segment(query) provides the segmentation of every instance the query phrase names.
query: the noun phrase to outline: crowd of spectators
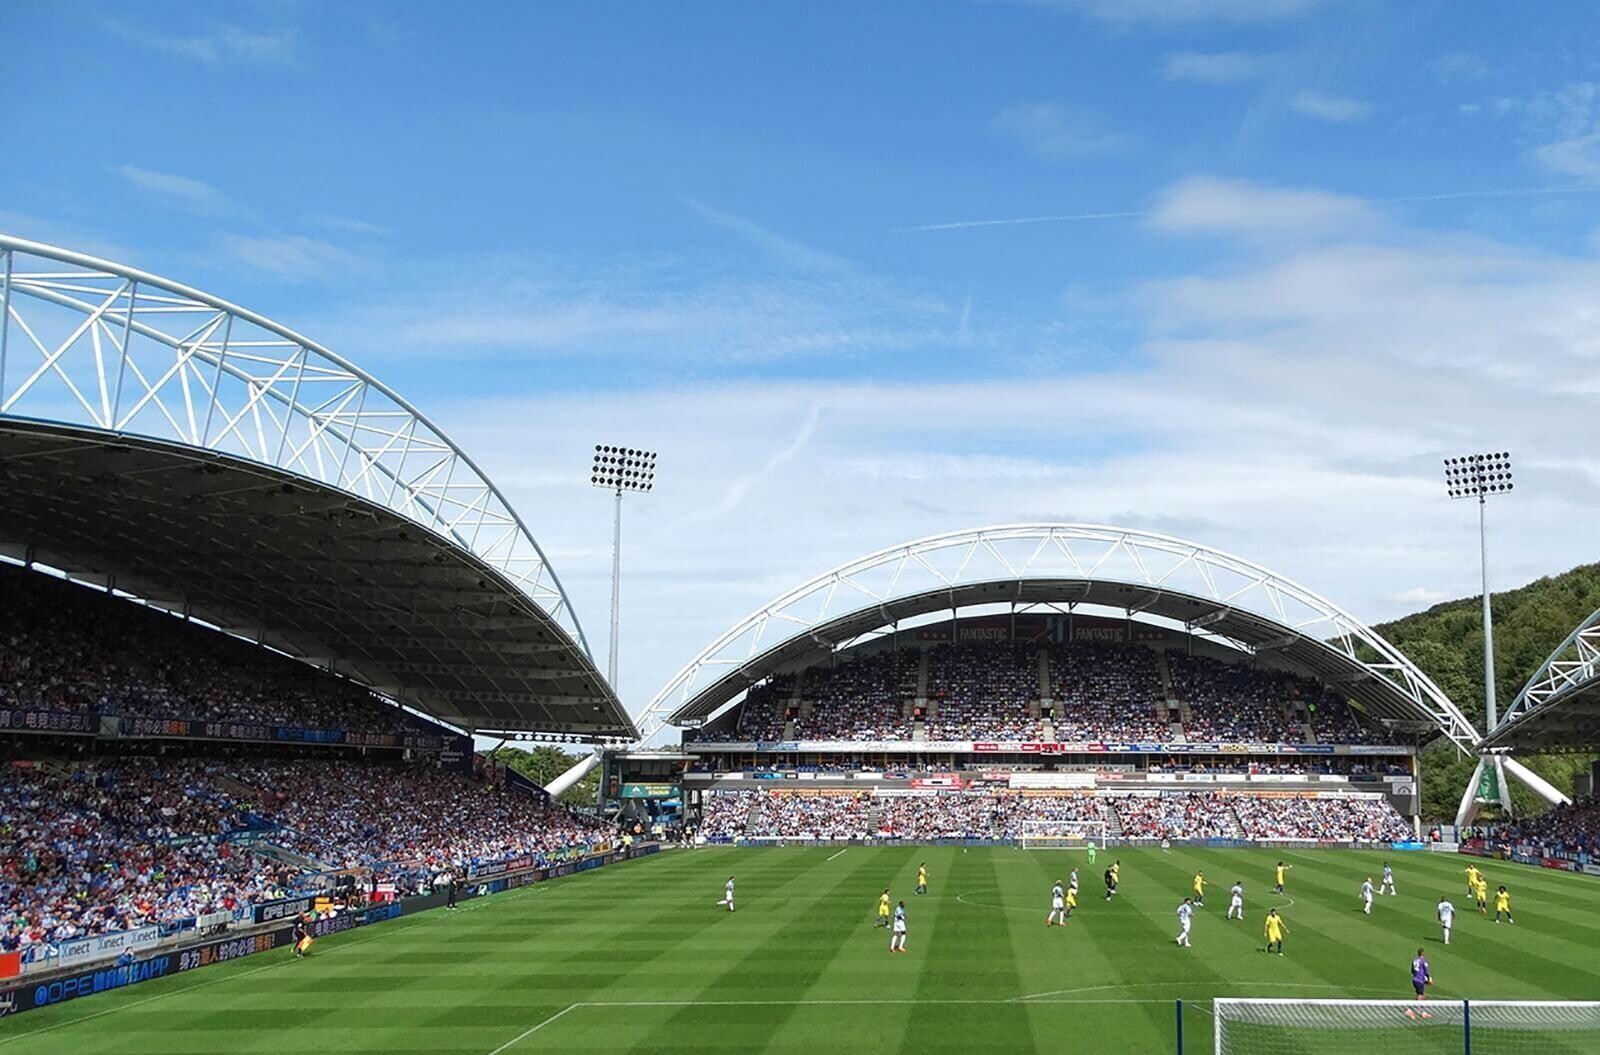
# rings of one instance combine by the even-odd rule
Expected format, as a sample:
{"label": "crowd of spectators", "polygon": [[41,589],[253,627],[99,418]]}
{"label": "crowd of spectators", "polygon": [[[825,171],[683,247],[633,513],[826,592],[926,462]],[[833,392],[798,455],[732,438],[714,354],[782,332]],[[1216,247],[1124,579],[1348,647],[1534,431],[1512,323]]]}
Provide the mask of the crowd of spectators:
{"label": "crowd of spectators", "polygon": [[705,800],[700,831],[706,837],[740,839],[749,837],[816,838],[863,838],[873,833],[872,800],[866,793],[819,794],[769,793],[763,790],[720,791]]}
{"label": "crowd of spectators", "polygon": [[446,771],[340,761],[295,760],[241,763],[231,768],[231,779],[254,792],[253,810],[273,828],[264,838],[331,868],[372,868],[381,877],[430,874],[444,868],[463,871],[474,864],[528,855],[542,857],[598,837],[604,823],[519,792],[509,791]]}
{"label": "crowd of spectators", "polygon": [[1108,822],[1108,830],[1130,839],[1299,839],[1404,841],[1412,837],[1408,826],[1384,799],[1268,797],[1200,792],[1165,792],[1145,795],[1078,792],[953,791],[877,796],[864,792],[799,792],[756,789],[714,792],[706,801],[701,832],[710,839],[786,838],[791,839],[1016,839],[1029,832],[1029,822]]}
{"label": "crowd of spectators", "polygon": [[[1289,673],[1170,650],[1096,642],[1052,643],[1044,647],[1049,696],[1040,691],[1040,646],[1002,642],[991,644],[937,644],[926,649],[927,677],[923,689],[927,711],[922,736],[930,741],[979,741],[1125,743],[1236,743],[1378,743],[1387,737],[1363,724],[1347,703],[1314,681]],[[750,692],[738,716],[736,737],[745,740],[910,740],[918,731],[911,709],[917,698],[916,672],[923,657],[915,647],[839,659],[835,664],[777,677]],[[695,739],[729,735],[713,731]],[[1171,683],[1163,684],[1163,661]]]}
{"label": "crowd of spectators", "polygon": [[90,712],[151,718],[275,725],[394,734],[425,731],[417,721],[353,683],[316,670],[300,662],[139,604],[38,573],[0,564],[0,708],[82,713]]}
{"label": "crowd of spectators", "polygon": [[1183,723],[1186,739],[1199,742],[1302,742],[1305,738],[1303,729],[1295,720],[1289,706],[1299,687],[1292,678],[1278,672],[1225,663],[1210,657],[1174,653],[1167,657],[1174,696],[1187,704],[1188,711]]}
{"label": "crowd of spectators", "polygon": [[906,707],[898,692],[900,662],[915,662],[914,658],[894,651],[885,651],[825,666],[809,668],[804,673],[801,683],[802,697],[812,704],[809,713],[802,713],[795,723],[796,739],[855,741],[909,738],[911,726]]}
{"label": "crowd of spectators", "polygon": [[1580,853],[1600,857],[1600,799],[1589,798],[1553,807],[1543,814],[1498,827],[1492,837],[1494,842],[1540,857],[1573,857]]}
{"label": "crowd of spectators", "polygon": [[144,764],[84,765],[67,775],[40,768],[11,767],[0,771],[0,946],[10,949],[37,942],[53,942],[185,918],[281,894],[286,875],[225,836],[250,827],[249,817],[217,788],[214,768],[206,763],[158,764],[145,760]]}
{"label": "crowd of spectators", "polygon": [[1388,803],[1381,799],[1361,799],[1348,797],[1308,798],[1260,798],[1236,797],[1230,800],[1245,837],[1254,840],[1305,838],[1386,842],[1405,841],[1415,838],[1412,830]]}
{"label": "crowd of spectators", "polygon": [[1241,830],[1232,808],[1233,798],[1211,793],[1180,792],[1146,796],[1123,795],[1110,798],[1124,837],[1133,838],[1204,839],[1209,838],[1240,838]]}
{"label": "crowd of spectators", "polygon": [[1169,725],[1158,718],[1155,707],[1163,696],[1158,655],[1150,648],[1121,646],[1099,643],[1073,642],[1049,647],[1055,740],[1065,742],[1164,742],[1172,739]]}
{"label": "crowd of spectators", "polygon": [[928,724],[928,740],[1002,740],[1037,741],[1041,734],[1041,722],[1030,711],[1030,704],[1035,711],[1040,695],[1038,652],[1030,647],[939,644],[928,650],[927,698],[932,713]]}
{"label": "crowd of spectators", "polygon": [[[301,876],[332,869],[365,868],[374,882],[394,882],[401,891],[415,889],[443,868],[463,877],[474,864],[526,856],[544,863],[563,850],[601,839],[609,829],[602,822],[526,795],[437,770],[343,761],[165,761],[131,758],[54,767],[12,766],[0,771],[0,949],[50,943],[155,923],[167,923],[284,896]],[[301,859],[290,865],[273,848],[286,849]]]}
{"label": "crowd of spectators", "polygon": [[1212,657],[1169,652],[1168,663],[1174,696],[1188,705],[1188,714],[1183,723],[1186,739],[1196,742],[1276,742],[1365,743],[1380,742],[1379,735],[1361,724],[1348,704],[1314,681],[1285,671],[1226,663]]}

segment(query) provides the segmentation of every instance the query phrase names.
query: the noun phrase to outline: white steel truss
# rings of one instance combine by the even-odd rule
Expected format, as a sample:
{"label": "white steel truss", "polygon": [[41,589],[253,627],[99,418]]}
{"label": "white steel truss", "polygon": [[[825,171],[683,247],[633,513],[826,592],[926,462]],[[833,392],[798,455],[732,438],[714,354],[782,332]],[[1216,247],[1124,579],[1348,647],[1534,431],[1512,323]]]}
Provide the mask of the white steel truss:
{"label": "white steel truss", "polygon": [[459,545],[498,571],[543,609],[590,655],[579,621],[554,571],[523,521],[477,466],[443,432],[393,390],[333,352],[264,317],[162,277],[63,249],[0,234],[0,415],[46,420],[165,440],[232,455],[297,474],[377,503]]}
{"label": "white steel truss", "polygon": [[1009,579],[1123,583],[1150,589],[1152,595],[1181,594],[1216,604],[1215,612],[1189,621],[1190,631],[1202,633],[1229,609],[1250,614],[1284,629],[1286,640],[1305,638],[1322,643],[1369,676],[1384,679],[1398,691],[1418,720],[1428,720],[1465,751],[1480,739],[1471,723],[1429,677],[1379,634],[1323,597],[1256,564],[1203,545],[1160,534],[1096,525],[1068,524],[1023,524],[981,528],[932,536],[882,550],[841,565],[764,604],[713,641],[660,689],[638,721],[647,739],[702,689],[785,641],[807,634],[833,619],[934,590]]}
{"label": "white steel truss", "polygon": [[1525,685],[1503,717],[1498,728],[1537,709],[1554,698],[1585,685],[1600,677],[1600,610],[1596,610],[1576,628],[1551,654]]}

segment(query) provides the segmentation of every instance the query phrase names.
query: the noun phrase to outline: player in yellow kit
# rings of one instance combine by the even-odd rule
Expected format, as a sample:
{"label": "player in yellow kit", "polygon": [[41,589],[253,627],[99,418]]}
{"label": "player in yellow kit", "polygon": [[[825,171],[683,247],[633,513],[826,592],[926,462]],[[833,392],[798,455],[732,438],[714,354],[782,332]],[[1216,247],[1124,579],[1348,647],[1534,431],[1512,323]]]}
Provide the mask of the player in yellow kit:
{"label": "player in yellow kit", "polygon": [[1204,908],[1204,883],[1205,883],[1203,870],[1197,871],[1193,879],[1193,902],[1196,907]]}
{"label": "player in yellow kit", "polygon": [[1288,929],[1275,909],[1270,909],[1266,919],[1264,931],[1267,943],[1266,950],[1269,954],[1273,951],[1274,944],[1276,944],[1278,955],[1283,956],[1283,938],[1288,933]]}
{"label": "player in yellow kit", "polygon": [[1476,887],[1482,875],[1478,868],[1473,864],[1469,864],[1465,869],[1467,889],[1467,893],[1469,897],[1474,897],[1476,892]]}
{"label": "player in yellow kit", "polygon": [[1275,885],[1274,889],[1276,893],[1283,894],[1286,874],[1286,871],[1293,867],[1280,860],[1277,864],[1275,870]]}
{"label": "player in yellow kit", "polygon": [[1066,891],[1064,900],[1066,917],[1070,919],[1078,904],[1078,887],[1075,885],[1070,885]]}
{"label": "player in yellow kit", "polygon": [[915,893],[920,895],[927,893],[927,871],[925,863],[919,865]]}
{"label": "player in yellow kit", "polygon": [[886,888],[878,900],[876,926],[881,927],[887,927],[890,922],[891,909],[890,892]]}
{"label": "player in yellow kit", "polygon": [[1504,913],[1507,923],[1514,923],[1511,913],[1509,893],[1505,885],[1499,886],[1494,898],[1494,905],[1495,913],[1494,922],[1499,924],[1501,914]]}
{"label": "player in yellow kit", "polygon": [[1488,893],[1488,883],[1481,872],[1474,887],[1474,895],[1480,914],[1487,915]]}

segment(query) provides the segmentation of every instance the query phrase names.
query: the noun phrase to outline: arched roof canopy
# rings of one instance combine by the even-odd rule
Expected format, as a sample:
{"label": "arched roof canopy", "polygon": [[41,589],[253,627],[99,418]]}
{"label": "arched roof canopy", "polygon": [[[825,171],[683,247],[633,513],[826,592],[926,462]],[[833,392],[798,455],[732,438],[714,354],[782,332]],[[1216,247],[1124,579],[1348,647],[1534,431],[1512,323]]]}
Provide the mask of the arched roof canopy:
{"label": "arched roof canopy", "polygon": [[934,536],[882,550],[836,568],[767,603],[717,638],[661,689],[642,720],[646,726],[659,715],[679,724],[703,721],[755,683],[803,659],[869,632],[929,612],[996,603],[1089,605],[1173,619],[1193,631],[1250,651],[1275,650],[1291,663],[1335,685],[1378,717],[1429,724],[1465,749],[1478,739],[1470,723],[1425,674],[1368,626],[1306,588],[1240,558],[1170,536],[1096,525],[1025,523]]}
{"label": "arched roof canopy", "polygon": [[1574,629],[1532,676],[1505,713],[1498,726],[1485,737],[1483,747],[1491,749],[1542,751],[1592,749],[1600,744],[1600,610],[1595,611]]}
{"label": "arched roof canopy", "polygon": [[[0,509],[0,546],[17,559],[36,559],[89,581],[117,581],[120,587],[343,670],[453,723],[480,729],[571,731],[623,736],[636,729],[594,664],[571,604],[527,526],[466,454],[399,394],[329,350],[260,315],[158,276],[54,247],[0,235],[0,468],[7,500]],[[485,654],[491,622],[507,647]],[[446,617],[421,630],[452,590]]]}

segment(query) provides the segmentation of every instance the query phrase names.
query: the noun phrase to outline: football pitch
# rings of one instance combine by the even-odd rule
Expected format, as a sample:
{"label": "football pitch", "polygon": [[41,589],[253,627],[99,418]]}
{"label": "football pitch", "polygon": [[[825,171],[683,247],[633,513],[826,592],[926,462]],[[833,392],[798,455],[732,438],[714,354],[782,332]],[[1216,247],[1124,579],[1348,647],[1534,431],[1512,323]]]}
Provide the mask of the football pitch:
{"label": "football pitch", "polygon": [[[1184,1000],[1186,1052],[1211,1051],[1213,996],[1410,999],[1410,960],[1421,945],[1432,963],[1434,998],[1578,1000],[1600,998],[1600,881],[1494,861],[1476,861],[1514,894],[1515,925],[1494,924],[1468,907],[1462,870],[1470,859],[1447,855],[1331,851],[1111,849],[1091,868],[1083,852],[985,848],[853,847],[674,851],[327,938],[302,962],[282,949],[0,1021],[0,1055],[47,1053],[355,1052],[514,1055],[535,1052],[949,1052],[994,1051],[1175,1052],[1178,1000]],[[872,926],[876,900],[885,887],[908,905],[908,954],[890,955],[886,930]],[[1198,868],[1208,876],[1206,909],[1196,914],[1192,950],[1175,947],[1176,908]],[[1050,885],[1079,867],[1083,900],[1067,927],[1045,927]],[[1370,918],[1360,912],[1359,886],[1387,857],[1394,865],[1400,896],[1378,898]],[[1384,1042],[1329,1046],[1326,1035],[1277,1036],[1262,1051],[1391,1050]],[[1283,957],[1265,953],[1261,921],[1276,906],[1290,928]],[[1595,1051],[1594,1035],[1527,1037],[1540,1052]],[[1442,946],[1433,906],[1443,893],[1460,909],[1452,945]],[[1461,1050],[1419,1027],[1405,1045],[1410,1052]],[[1115,857],[1122,861],[1121,894],[1104,901],[1101,869]],[[1246,884],[1246,921],[1223,920],[1233,881]],[[728,874],[737,875],[737,913],[715,907]],[[1280,858],[1293,865],[1284,896],[1272,893],[1272,865]],[[918,862],[930,868],[930,894],[912,894]]]}

